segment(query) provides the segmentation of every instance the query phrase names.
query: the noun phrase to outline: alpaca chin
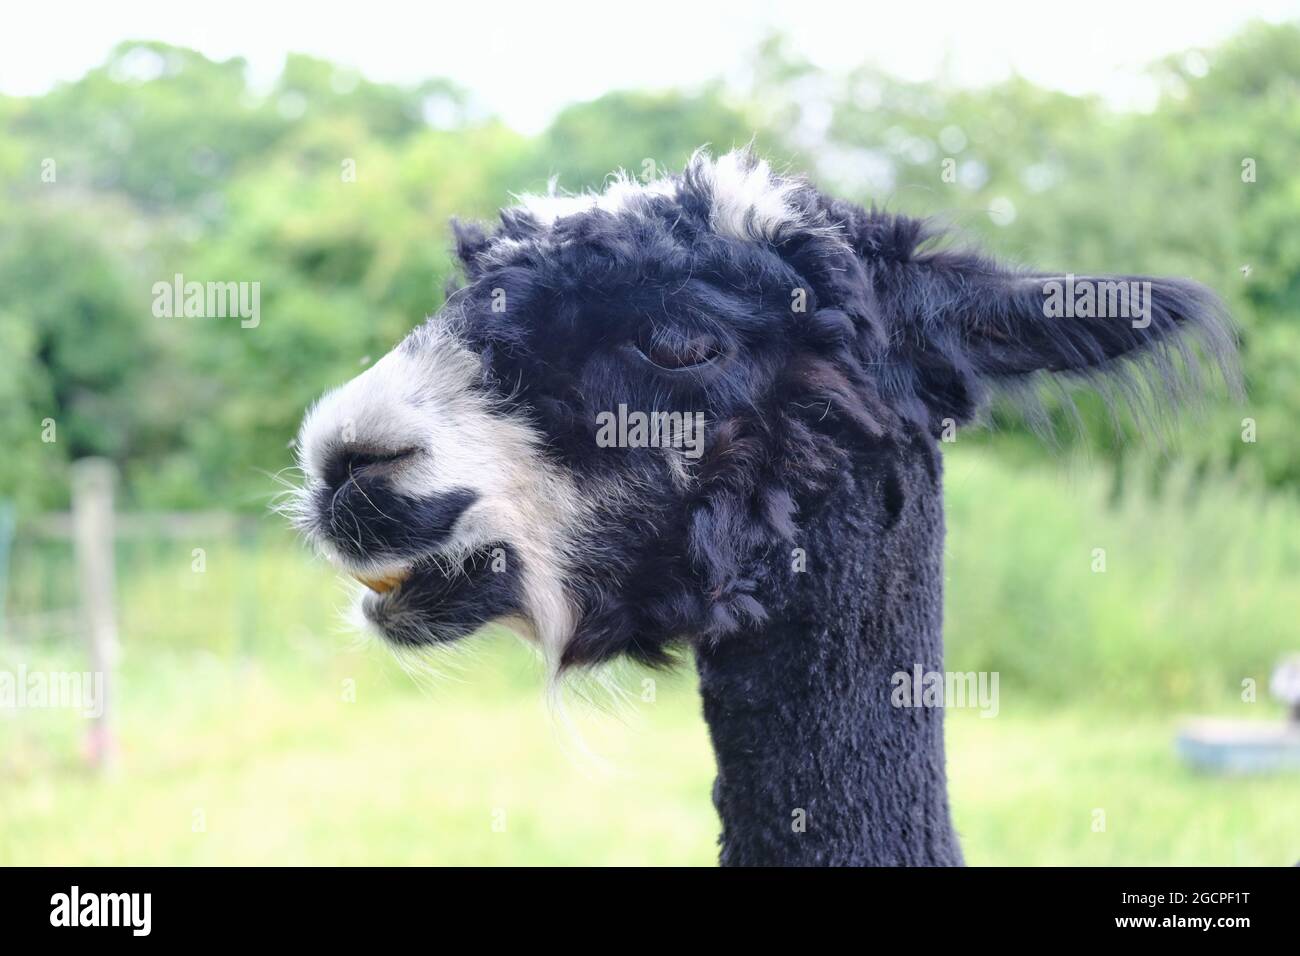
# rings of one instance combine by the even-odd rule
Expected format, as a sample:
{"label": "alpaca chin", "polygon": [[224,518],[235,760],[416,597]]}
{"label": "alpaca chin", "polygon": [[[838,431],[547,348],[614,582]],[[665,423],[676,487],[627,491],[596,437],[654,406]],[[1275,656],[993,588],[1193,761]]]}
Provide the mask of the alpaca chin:
{"label": "alpaca chin", "polygon": [[399,584],[381,592],[368,588],[361,593],[358,604],[365,621],[388,642],[401,647],[415,647],[447,643],[468,636],[493,620],[518,613],[521,598],[520,577],[507,545],[501,544],[473,550],[458,560],[431,559],[414,566]]}

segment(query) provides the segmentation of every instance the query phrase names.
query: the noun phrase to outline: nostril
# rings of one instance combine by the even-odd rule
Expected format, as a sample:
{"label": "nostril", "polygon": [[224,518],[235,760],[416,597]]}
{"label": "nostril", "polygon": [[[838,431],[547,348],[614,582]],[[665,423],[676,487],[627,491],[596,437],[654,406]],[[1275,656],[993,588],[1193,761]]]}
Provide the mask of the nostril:
{"label": "nostril", "polygon": [[392,451],[343,447],[332,454],[326,463],[323,476],[329,487],[339,487],[350,478],[355,477],[364,470],[375,466],[390,465],[414,457],[419,449],[411,447]]}

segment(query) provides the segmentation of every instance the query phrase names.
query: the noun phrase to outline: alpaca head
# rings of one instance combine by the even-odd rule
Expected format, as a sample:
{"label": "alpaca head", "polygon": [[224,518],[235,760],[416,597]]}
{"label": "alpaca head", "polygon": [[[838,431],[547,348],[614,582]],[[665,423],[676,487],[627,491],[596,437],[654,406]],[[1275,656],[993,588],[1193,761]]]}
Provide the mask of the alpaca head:
{"label": "alpaca head", "polygon": [[972,419],[992,387],[1030,382],[1041,373],[1121,373],[1134,358],[1167,382],[1196,363],[1180,332],[1199,332],[1216,356],[1232,349],[1217,299],[1189,280],[1072,277],[1007,269],[976,253],[932,249],[924,224],[842,203],[740,151],[715,160],[698,154],[681,175],[646,184],[619,177],[600,195],[524,197],[491,229],[456,226],[457,250],[466,280],[441,309],[374,366],[315,403],[297,442],[307,481],[298,504],[299,523],[330,559],[369,585],[360,602],[366,619],[395,644],[418,645],[454,640],[495,619],[513,619],[534,636],[556,667],[626,655],[656,663],[681,640],[719,639],[762,621],[776,553],[788,554],[808,506],[834,480],[850,454],[892,455]]}

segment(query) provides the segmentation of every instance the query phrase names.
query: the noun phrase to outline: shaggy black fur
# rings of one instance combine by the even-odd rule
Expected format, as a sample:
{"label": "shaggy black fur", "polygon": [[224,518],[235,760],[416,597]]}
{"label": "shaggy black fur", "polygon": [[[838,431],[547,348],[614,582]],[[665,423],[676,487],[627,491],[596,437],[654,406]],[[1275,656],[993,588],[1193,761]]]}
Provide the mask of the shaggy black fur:
{"label": "shaggy black fur", "polygon": [[[582,479],[634,483],[640,490],[634,510],[608,511],[605,526],[580,553],[586,560],[574,580],[584,611],[565,663],[586,664],[625,654],[650,663],[664,663],[673,644],[691,638],[705,643],[764,625],[784,573],[762,560],[800,539],[801,510],[837,486],[855,449],[969,422],[995,386],[1020,387],[1039,373],[1120,374],[1129,358],[1140,353],[1174,392],[1198,359],[1174,333],[1198,334],[1215,360],[1232,354],[1224,312],[1210,292],[1186,280],[1156,280],[1149,327],[1136,329],[1126,319],[1050,319],[1043,317],[1045,275],[1007,269],[974,252],[927,249],[932,236],[922,221],[870,212],[803,186],[793,198],[802,218],[771,239],[721,236],[712,228],[709,182],[697,163],[685,172],[680,198],[646,197],[618,214],[593,209],[543,227],[523,210],[507,210],[495,232],[457,224],[458,251],[469,281],[452,299],[484,361],[485,383],[539,424],[556,459]],[[708,418],[706,450],[685,487],[672,479],[662,452],[597,447],[596,415],[621,405],[646,411],[703,411]],[[700,368],[668,372],[643,359],[646,341],[677,349],[704,337],[724,356]]]}
{"label": "shaggy black fur", "polygon": [[702,648],[697,655],[705,713],[719,765],[714,798],[723,825],[721,862],[732,865],[958,865],[963,857],[950,821],[945,779],[942,709],[891,707],[893,674],[943,670],[941,611],[943,528],[938,449],[915,428],[909,437],[882,439],[859,450],[834,492],[810,508],[800,540],[808,544],[806,572],[787,576],[766,598],[772,615],[760,630]]}

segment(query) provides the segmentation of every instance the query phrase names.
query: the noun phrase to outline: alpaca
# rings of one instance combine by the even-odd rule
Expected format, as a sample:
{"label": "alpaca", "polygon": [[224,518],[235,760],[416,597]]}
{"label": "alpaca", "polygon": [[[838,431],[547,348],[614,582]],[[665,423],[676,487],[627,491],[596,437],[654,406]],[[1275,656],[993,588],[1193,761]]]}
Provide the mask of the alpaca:
{"label": "alpaca", "polygon": [[680,174],[644,184],[619,175],[600,194],[521,196],[493,228],[452,223],[464,280],[441,308],[370,369],[321,398],[305,416],[297,444],[306,480],[296,507],[298,524],[331,560],[366,584],[359,608],[371,626],[396,646],[419,647],[458,640],[491,621],[511,621],[540,647],[552,676],[622,656],[657,666],[692,648],[718,771],[714,792],[723,864],[956,865],[964,862],[948,811],[941,707],[898,707],[891,700],[895,673],[942,670],[942,436],[975,418],[993,389],[1028,390],[1046,373],[1164,385],[1173,396],[1211,360],[1230,370],[1234,344],[1227,317],[1214,295],[1187,279],[1065,276],[1007,268],[980,254],[945,245],[925,223],[831,199],[804,180],[779,174],[748,150],[712,158],[701,150]]}

